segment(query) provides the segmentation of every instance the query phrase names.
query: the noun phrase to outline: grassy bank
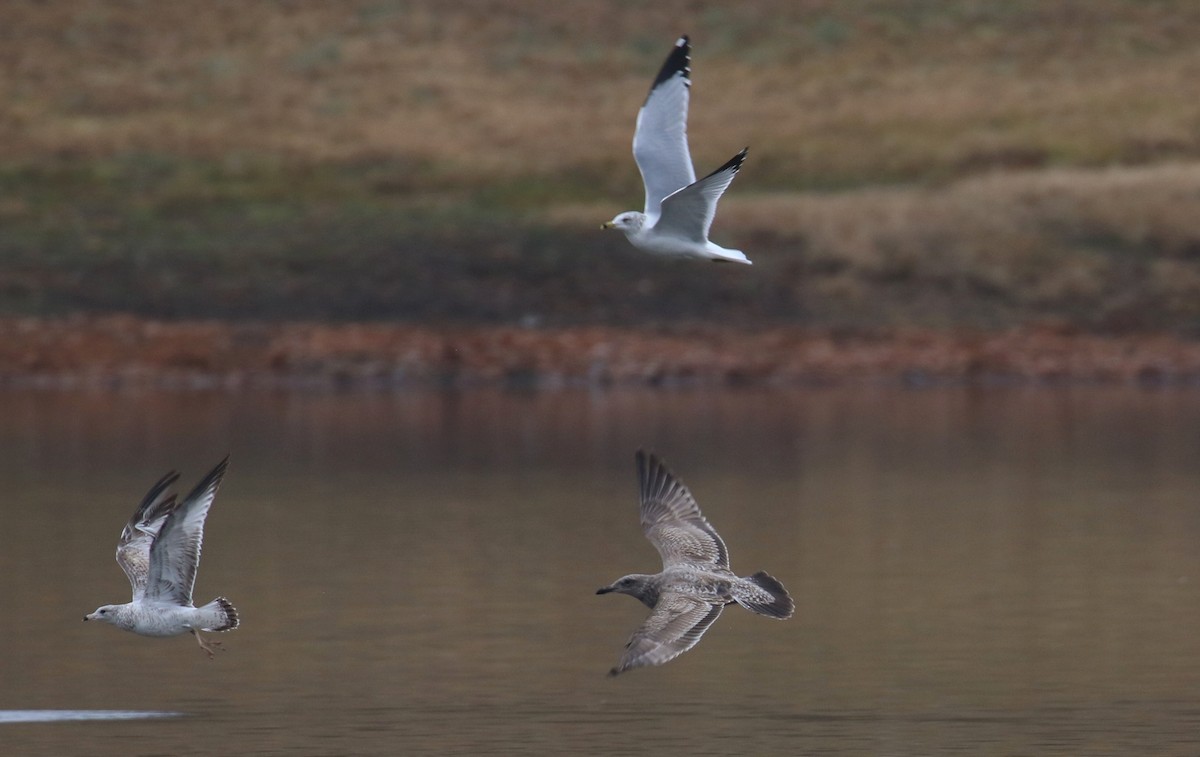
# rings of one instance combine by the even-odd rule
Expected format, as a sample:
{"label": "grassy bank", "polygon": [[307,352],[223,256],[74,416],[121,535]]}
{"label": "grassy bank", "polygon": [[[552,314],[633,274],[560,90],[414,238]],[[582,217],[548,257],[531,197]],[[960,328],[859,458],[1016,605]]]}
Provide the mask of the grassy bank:
{"label": "grassy bank", "polygon": [[588,323],[624,324],[684,319],[748,325],[759,321],[870,328],[893,324],[995,328],[1046,320],[1105,330],[1167,330],[1193,334],[1200,322],[1200,163],[1093,169],[1056,169],[990,174],[932,187],[886,187],[831,193],[742,193],[725,201],[716,236],[736,242],[756,260],[751,269],[659,261],[630,249],[623,238],[596,228],[609,209],[601,202],[562,203],[539,214],[492,199],[372,193],[357,173],[343,168],[206,176],[206,194],[173,188],[180,182],[193,187],[206,164],[157,164],[151,172],[139,162],[102,170],[4,176],[24,193],[21,207],[7,209],[0,247],[0,300],[8,313],[50,315],[76,311],[129,312],[158,317],[389,319],[562,325]]}
{"label": "grassy bank", "polygon": [[[79,311],[128,312],[160,317],[384,319],[559,324],[665,321],[998,327],[1049,320],[1100,329],[1196,331],[1200,318],[1200,102],[1189,95],[1200,67],[1200,6],[1182,0],[966,1],[763,2],[735,11],[697,3],[380,2],[144,4],[15,3],[5,7],[0,53],[0,313],[50,315]],[[749,142],[751,157],[723,205],[713,236],[752,255],[754,269],[734,271],[651,261],[595,227],[618,210],[640,206],[640,183],[628,151],[632,121],[651,75],[678,31],[694,36],[692,144],[700,172]]]}

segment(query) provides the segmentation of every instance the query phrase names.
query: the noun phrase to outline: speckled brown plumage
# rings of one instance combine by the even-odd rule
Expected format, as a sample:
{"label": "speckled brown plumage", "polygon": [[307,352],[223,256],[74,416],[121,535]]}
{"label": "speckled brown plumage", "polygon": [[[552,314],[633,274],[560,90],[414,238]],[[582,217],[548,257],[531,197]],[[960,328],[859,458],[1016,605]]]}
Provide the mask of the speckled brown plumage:
{"label": "speckled brown plumage", "polygon": [[790,618],[795,606],[782,583],[763,571],[743,578],[730,571],[728,551],[718,532],[706,521],[689,489],[655,456],[639,450],[636,456],[641,504],[641,522],[646,536],[662,556],[663,570],[656,574],[630,574],[597,591],[598,595],[613,592],[629,594],[653,609],[651,614],[626,644],[626,651],[609,675],[615,675],[632,668],[665,663],[694,646],[727,604],[736,603],[756,613],[779,619]]}

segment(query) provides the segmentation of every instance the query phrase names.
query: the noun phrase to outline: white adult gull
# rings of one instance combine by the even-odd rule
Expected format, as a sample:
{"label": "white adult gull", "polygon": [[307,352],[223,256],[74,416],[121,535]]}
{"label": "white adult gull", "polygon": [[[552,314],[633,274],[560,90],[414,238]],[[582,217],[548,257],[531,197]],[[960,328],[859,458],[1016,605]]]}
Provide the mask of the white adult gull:
{"label": "white adult gull", "polygon": [[609,671],[614,676],[632,668],[662,664],[692,648],[728,604],[736,603],[758,614],[778,619],[790,618],[794,612],[794,603],[779,580],[762,571],[743,578],[730,571],[728,551],[721,537],[705,518],[689,490],[657,457],[638,450],[636,457],[639,478],[641,523],[646,536],[661,555],[664,570],[656,574],[630,574],[597,591],[598,595],[612,592],[630,594],[653,610],[629,641],[619,663]]}
{"label": "white adult gull", "polygon": [[227,599],[221,596],[198,608],[193,605],[193,589],[201,551],[204,523],[228,464],[228,455],[180,503],[168,490],[180,475],[170,471],[151,488],[122,532],[116,551],[116,559],[130,581],[133,592],[132,601],[124,604],[101,606],[83,620],[98,620],[144,636],[164,637],[191,633],[211,659],[217,642],[206,643],[199,633],[234,630],[239,624],[238,612]]}
{"label": "white adult gull", "polygon": [[687,140],[687,123],[690,83],[690,44],[686,35],[679,38],[660,70],[638,115],[633,142],[633,153],[645,186],[645,207],[643,212],[624,211],[602,226],[622,230],[634,246],[649,253],[673,257],[694,258],[751,264],[742,251],[723,248],[708,240],[708,236],[718,201],[740,168],[748,150],[744,149],[711,174],[697,182]]}

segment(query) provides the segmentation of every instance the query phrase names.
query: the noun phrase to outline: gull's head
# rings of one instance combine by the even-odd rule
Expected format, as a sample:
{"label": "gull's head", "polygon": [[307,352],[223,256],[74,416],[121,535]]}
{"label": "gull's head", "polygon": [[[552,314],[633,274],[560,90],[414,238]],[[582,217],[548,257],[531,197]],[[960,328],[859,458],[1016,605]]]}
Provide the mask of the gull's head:
{"label": "gull's head", "polygon": [[608,586],[603,587],[597,590],[596,594],[619,593],[627,594],[636,598],[652,608],[657,603],[658,595],[657,588],[648,576],[640,574],[633,574],[622,577]]}
{"label": "gull's head", "polygon": [[119,613],[116,605],[105,605],[99,607],[90,614],[84,616],[83,621],[93,620],[116,624]]}
{"label": "gull's head", "polygon": [[645,216],[642,212],[628,211],[619,214],[610,221],[602,225],[602,228],[609,229],[618,229],[628,234],[637,233],[642,227],[645,221]]}

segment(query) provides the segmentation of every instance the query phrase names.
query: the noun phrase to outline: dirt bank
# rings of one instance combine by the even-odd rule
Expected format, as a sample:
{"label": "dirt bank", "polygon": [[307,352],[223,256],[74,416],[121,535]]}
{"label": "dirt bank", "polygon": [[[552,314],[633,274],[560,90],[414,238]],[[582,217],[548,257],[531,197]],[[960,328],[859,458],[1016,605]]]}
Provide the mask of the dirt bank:
{"label": "dirt bank", "polygon": [[0,320],[0,383],[6,386],[91,387],[241,388],[246,387],[382,388],[490,385],[538,387],[633,385],[666,386],[768,386],[862,384],[1027,383],[1200,384],[1200,342],[1167,335],[1100,336],[1059,328],[1042,327],[990,333],[901,330],[852,333],[790,327],[743,330],[704,326],[635,330],[613,328],[525,329],[509,327],[436,327],[388,324],[165,322],[121,317]]}

